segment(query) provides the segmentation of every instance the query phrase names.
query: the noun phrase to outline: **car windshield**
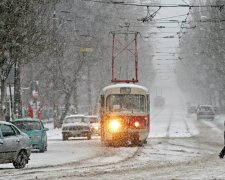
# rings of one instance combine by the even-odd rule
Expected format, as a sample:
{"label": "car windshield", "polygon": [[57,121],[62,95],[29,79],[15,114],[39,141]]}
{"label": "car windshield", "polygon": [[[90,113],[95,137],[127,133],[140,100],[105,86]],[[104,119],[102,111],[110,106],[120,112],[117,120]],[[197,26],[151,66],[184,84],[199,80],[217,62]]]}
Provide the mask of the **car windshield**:
{"label": "car windshield", "polygon": [[83,117],[66,117],[64,121],[64,123],[69,123],[82,122],[87,122],[87,120]]}
{"label": "car windshield", "polygon": [[26,121],[17,121],[19,122],[14,122],[14,123],[19,129],[23,131],[26,130],[24,131],[37,130],[41,130],[42,128],[41,124],[39,123],[41,122],[35,121],[28,121],[30,122]]}
{"label": "car windshield", "polygon": [[98,118],[94,117],[87,117],[86,116],[85,121],[92,123],[98,123]]}
{"label": "car windshield", "polygon": [[210,106],[200,106],[199,110],[202,111],[213,111],[213,108]]}
{"label": "car windshield", "polygon": [[115,95],[111,95],[107,97],[107,101],[106,103],[108,111],[138,111],[145,112],[145,96],[143,95],[125,94],[117,94]]}

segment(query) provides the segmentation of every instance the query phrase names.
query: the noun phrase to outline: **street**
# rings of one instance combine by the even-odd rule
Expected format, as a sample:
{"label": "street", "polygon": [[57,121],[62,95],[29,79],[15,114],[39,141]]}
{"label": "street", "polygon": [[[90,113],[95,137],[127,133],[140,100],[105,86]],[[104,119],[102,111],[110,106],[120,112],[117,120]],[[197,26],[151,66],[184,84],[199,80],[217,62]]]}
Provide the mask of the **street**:
{"label": "street", "polygon": [[26,168],[19,170],[14,169],[11,164],[1,165],[0,168],[1,174],[0,179],[33,179],[37,178],[44,179],[54,179],[58,178],[67,179],[142,179],[218,179],[225,177],[224,170],[224,160],[219,159],[218,155],[223,145],[223,127],[224,115],[217,116],[214,121],[204,120],[197,121],[195,115],[188,115],[184,109],[180,109],[168,107],[164,107],[153,110],[151,122],[151,131],[147,145],[140,147],[122,147],[118,148],[108,147],[104,147],[101,143],[99,137],[94,137],[89,141],[85,139],[71,139],[68,141],[61,141],[60,130],[49,130],[48,152],[43,153],[33,152],[29,163]]}

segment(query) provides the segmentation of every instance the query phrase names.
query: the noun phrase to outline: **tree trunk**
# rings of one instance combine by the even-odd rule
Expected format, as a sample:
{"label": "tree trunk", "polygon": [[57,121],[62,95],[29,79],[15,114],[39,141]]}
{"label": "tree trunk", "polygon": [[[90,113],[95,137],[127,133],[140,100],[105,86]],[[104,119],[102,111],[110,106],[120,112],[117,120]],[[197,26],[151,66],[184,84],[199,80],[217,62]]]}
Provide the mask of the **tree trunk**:
{"label": "tree trunk", "polygon": [[61,124],[62,124],[65,117],[66,116],[70,106],[70,99],[72,95],[72,91],[73,92],[71,89],[70,91],[66,93],[65,100],[64,98],[65,108],[64,106],[65,112],[64,110],[61,116],[60,119]]}
{"label": "tree trunk", "polygon": [[6,110],[6,80],[5,79],[1,79],[1,112],[0,116],[2,120],[5,120]]}
{"label": "tree trunk", "polygon": [[14,113],[16,118],[21,118],[22,116],[22,106],[21,95],[20,74],[21,66],[19,62],[16,62],[15,75],[14,90]]}

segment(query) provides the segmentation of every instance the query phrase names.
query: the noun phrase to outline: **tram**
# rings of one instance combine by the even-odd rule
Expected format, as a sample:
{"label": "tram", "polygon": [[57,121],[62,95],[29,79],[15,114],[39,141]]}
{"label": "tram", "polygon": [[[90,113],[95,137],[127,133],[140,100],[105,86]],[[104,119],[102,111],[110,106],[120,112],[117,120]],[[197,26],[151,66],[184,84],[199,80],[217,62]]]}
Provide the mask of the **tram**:
{"label": "tram", "polygon": [[100,115],[101,137],[101,141],[107,146],[121,146],[134,145],[141,146],[146,143],[149,134],[150,128],[150,102],[149,93],[148,89],[140,85],[123,83],[119,83],[105,87],[101,92],[100,101],[101,108],[100,109]]}

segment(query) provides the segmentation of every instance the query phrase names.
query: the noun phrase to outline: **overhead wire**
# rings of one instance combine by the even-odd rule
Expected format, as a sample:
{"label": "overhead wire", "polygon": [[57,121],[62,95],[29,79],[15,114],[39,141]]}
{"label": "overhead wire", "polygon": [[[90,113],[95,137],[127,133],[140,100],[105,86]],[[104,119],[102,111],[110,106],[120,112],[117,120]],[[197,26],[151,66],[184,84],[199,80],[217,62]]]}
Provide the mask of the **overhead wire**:
{"label": "overhead wire", "polygon": [[151,20],[156,16],[157,12],[162,8],[160,6],[154,13],[150,14],[149,6],[147,6],[147,13],[146,17],[139,19],[136,20],[141,21],[144,23],[149,21],[153,21]]}
{"label": "overhead wire", "polygon": [[98,3],[102,3],[107,4],[116,5],[133,6],[137,6],[144,7],[142,6],[148,7],[146,6],[153,7],[166,7],[164,8],[171,7],[175,7],[173,8],[180,7],[190,7],[188,8],[197,7],[209,7],[222,8],[225,6],[223,5],[216,5],[218,4],[212,5],[198,5],[182,4],[160,4],[162,5],[148,3],[144,4],[129,3],[125,3],[122,1],[118,2],[114,1],[108,1],[92,0],[80,0],[82,1]]}
{"label": "overhead wire", "polygon": [[[204,7],[219,8],[219,10],[222,10],[224,6],[225,5],[193,5],[186,3],[188,2],[182,1],[186,4],[159,4],[161,5],[153,4],[141,4],[129,3],[125,3],[121,1],[116,2],[110,1],[90,0],[80,0],[83,1],[92,2],[96,3],[100,3],[116,5],[138,6],[143,7],[147,7],[147,13],[146,17],[140,19],[136,19],[139,21],[146,22],[150,21],[154,23],[181,23],[180,30],[179,32],[174,32],[178,34],[179,34],[179,39],[183,33],[183,29],[188,28],[183,25],[193,22],[218,22],[218,20],[216,19],[207,19],[203,20],[187,21],[188,18],[190,14],[195,14],[190,12],[192,7]],[[175,16],[167,17],[156,19],[153,20],[157,13],[162,7],[188,7],[189,9],[188,13],[186,14],[179,15]],[[173,18],[180,17],[184,17],[182,16],[186,16],[185,20],[182,21],[174,20],[163,21],[163,20]],[[150,14],[150,10],[148,9],[151,7],[158,7],[158,8],[154,13]],[[174,34],[173,36],[157,37],[160,38],[176,38]],[[121,20],[125,19],[129,19],[130,18],[115,17],[111,17],[114,18],[120,18]],[[144,27],[142,26],[129,26],[132,27]],[[165,26],[162,28],[173,28],[171,27],[165,27]],[[190,27],[191,30],[197,26],[193,27]],[[220,20],[220,22],[224,22],[225,20]],[[156,27],[159,28],[161,27]]]}

